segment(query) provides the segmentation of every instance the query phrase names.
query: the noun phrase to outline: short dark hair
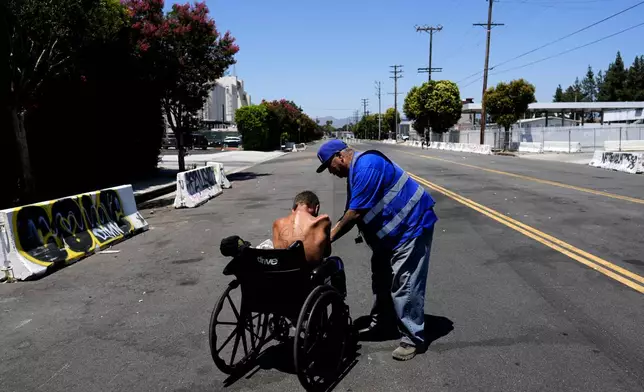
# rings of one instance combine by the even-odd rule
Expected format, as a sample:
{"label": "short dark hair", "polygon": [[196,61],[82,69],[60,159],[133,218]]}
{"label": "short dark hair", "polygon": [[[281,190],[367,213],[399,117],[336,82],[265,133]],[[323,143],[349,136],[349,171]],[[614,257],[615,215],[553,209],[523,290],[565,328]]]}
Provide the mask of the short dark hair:
{"label": "short dark hair", "polygon": [[303,204],[309,207],[315,207],[320,204],[319,200],[316,194],[311,191],[303,191],[295,196],[293,204],[293,210],[295,210],[299,204]]}

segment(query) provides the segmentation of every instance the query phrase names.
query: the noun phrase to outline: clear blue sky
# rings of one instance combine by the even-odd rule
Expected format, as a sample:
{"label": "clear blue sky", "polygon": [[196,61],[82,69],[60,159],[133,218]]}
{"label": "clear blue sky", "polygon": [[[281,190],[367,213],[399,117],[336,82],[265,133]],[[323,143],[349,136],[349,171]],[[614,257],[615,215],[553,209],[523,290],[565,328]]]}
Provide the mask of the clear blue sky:
{"label": "clear blue sky", "polygon": [[[443,31],[434,34],[433,67],[443,67],[443,72],[434,74],[433,79],[461,80],[484,68],[485,29],[471,24],[486,22],[488,2],[483,0],[343,0],[312,1],[308,0],[206,0],[211,13],[221,31],[230,30],[240,47],[236,72],[243,81],[254,102],[283,98],[294,100],[311,116],[349,117],[356,109],[362,110],[361,98],[369,98],[368,111],[378,112],[378,100],[375,94],[374,80],[382,81],[382,110],[394,106],[392,82],[389,65],[403,64],[403,79],[399,80],[399,91],[405,93],[413,86],[426,81],[428,74],[417,74],[417,68],[427,66],[429,34],[415,32],[415,25],[443,25]],[[492,66],[558,38],[639,2],[639,0],[500,0],[494,4],[493,21],[506,25],[493,28],[490,62]],[[550,101],[557,85],[568,86],[578,76],[582,79],[589,64],[596,70],[607,68],[619,49],[628,67],[636,55],[644,54],[644,26],[588,47],[526,68],[496,75],[491,71],[488,85],[523,77],[536,86],[536,93],[538,101]],[[644,4],[628,12],[565,40],[500,67],[504,69],[522,65],[598,39],[644,21]],[[459,84],[462,99],[471,97],[480,103],[482,82],[474,77]],[[398,108],[401,112],[404,94],[399,96]]]}

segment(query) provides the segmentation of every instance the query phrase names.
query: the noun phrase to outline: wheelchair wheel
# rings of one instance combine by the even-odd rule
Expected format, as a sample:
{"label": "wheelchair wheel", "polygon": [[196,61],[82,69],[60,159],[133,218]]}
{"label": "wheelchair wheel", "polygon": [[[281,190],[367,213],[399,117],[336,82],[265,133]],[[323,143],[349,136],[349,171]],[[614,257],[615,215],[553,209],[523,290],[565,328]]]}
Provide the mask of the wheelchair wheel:
{"label": "wheelchair wheel", "polygon": [[239,288],[239,284],[236,280],[230,283],[216,304],[211,316],[209,332],[209,340],[211,355],[217,367],[226,374],[231,374],[254,360],[260,352],[262,346],[271,339],[267,335],[270,323],[270,315],[262,313],[252,313],[246,312],[241,301],[241,290],[235,290]]}
{"label": "wheelchair wheel", "polygon": [[344,302],[341,294],[331,286],[326,285],[318,287],[309,294],[300,313],[296,328],[294,347],[294,359],[295,369],[302,386],[307,390],[334,382],[342,365],[349,336],[349,318],[348,309]]}

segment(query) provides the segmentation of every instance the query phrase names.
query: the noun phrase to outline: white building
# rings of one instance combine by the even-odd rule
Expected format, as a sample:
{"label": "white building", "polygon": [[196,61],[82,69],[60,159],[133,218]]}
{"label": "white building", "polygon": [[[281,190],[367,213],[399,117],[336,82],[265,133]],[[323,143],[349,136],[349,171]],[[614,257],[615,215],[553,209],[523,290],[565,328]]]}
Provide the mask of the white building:
{"label": "white building", "polygon": [[644,108],[638,108],[636,109],[615,110],[609,111],[605,111],[604,116],[604,122],[611,124],[612,123],[631,123],[640,124],[644,123]]}
{"label": "white building", "polygon": [[210,93],[204,106],[199,115],[201,120],[211,124],[215,128],[224,128],[234,123],[236,109],[251,105],[251,98],[244,88],[244,81],[235,76],[226,76],[217,79],[215,85]]}
{"label": "white building", "polygon": [[546,117],[537,117],[535,118],[531,118],[518,120],[516,124],[512,125],[514,129],[519,128],[532,129],[530,128],[553,127],[572,126],[576,126],[580,125],[581,121],[568,118],[564,117],[549,117],[547,120]]}

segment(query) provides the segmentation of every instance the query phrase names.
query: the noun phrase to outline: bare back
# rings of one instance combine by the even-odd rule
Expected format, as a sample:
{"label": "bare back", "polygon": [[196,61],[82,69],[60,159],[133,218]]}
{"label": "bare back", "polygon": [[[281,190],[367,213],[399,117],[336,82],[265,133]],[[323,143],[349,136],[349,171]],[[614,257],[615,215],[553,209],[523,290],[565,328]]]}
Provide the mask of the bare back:
{"label": "bare back", "polygon": [[288,216],[278,219],[273,224],[273,245],[275,249],[285,249],[293,243],[299,240],[303,242],[307,263],[319,263],[323,258],[329,256],[331,251],[330,236],[331,221],[328,215],[323,215],[316,217],[305,211],[299,210],[295,210]]}

